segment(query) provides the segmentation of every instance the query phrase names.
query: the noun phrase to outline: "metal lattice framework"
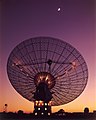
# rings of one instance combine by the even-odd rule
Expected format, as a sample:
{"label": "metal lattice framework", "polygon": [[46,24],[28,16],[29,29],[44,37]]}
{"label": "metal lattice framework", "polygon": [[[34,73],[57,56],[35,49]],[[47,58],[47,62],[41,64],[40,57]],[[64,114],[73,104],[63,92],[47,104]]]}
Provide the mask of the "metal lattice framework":
{"label": "metal lattice framework", "polygon": [[88,77],[88,71],[86,63],[84,59],[78,51],[73,47],[69,44],[65,42],[58,39],[47,37],[35,37],[37,38],[32,38],[24,41],[22,42],[14,48],[10,55],[8,59],[7,67],[7,71],[9,79],[11,83],[18,93],[22,95],[22,96],[30,101],[34,101],[33,95],[36,90],[36,87],[40,81],[39,79],[40,75],[45,75],[45,77],[49,77],[50,78],[46,78],[46,80],[49,86],[49,88],[52,93],[53,98],[52,99],[52,105],[60,105],[68,103],[72,101],[80,95],[83,91],[87,83]]}

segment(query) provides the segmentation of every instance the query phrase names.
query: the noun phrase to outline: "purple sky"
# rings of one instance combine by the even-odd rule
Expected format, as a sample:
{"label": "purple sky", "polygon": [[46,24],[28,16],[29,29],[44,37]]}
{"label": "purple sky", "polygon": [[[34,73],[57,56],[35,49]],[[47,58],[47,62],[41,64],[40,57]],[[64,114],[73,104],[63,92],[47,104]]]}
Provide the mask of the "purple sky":
{"label": "purple sky", "polygon": [[[6,71],[6,66],[8,57],[13,48],[22,41],[32,37],[43,36],[48,36],[58,38],[67,42],[76,48],[83,56],[88,66],[89,72],[89,80],[86,88],[83,94],[83,95],[80,96],[83,101],[84,96],[87,96],[89,101],[88,102],[87,107],[89,104],[89,108],[91,108],[91,110],[96,109],[96,79],[96,69],[95,71],[96,65],[96,54],[95,56],[96,49],[95,20],[95,0],[2,0],[1,4],[1,26],[0,30],[1,35],[0,42],[0,82],[0,89],[5,93],[1,96],[6,96],[8,91],[12,91],[11,95],[16,94],[18,98],[18,96],[16,92],[15,93],[8,79]],[[1,112],[4,102],[8,102],[8,96],[6,97],[2,97],[1,103],[0,110]],[[60,6],[61,10],[59,12],[57,11]],[[91,95],[91,98],[88,97],[88,95]],[[6,98],[7,100],[3,99]]]}

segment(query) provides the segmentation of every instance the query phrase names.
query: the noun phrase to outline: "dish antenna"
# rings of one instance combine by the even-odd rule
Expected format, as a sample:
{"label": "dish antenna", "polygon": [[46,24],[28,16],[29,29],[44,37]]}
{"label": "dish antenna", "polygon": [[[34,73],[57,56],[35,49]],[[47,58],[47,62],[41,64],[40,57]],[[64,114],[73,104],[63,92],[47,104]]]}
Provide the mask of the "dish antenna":
{"label": "dish antenna", "polygon": [[68,43],[58,39],[49,37],[37,37],[35,38],[31,38],[22,42],[14,48],[10,55],[8,59],[7,67],[7,71],[9,79],[11,83],[17,92],[25,98],[29,100],[34,102],[34,114],[37,115],[50,115],[51,113],[51,106],[56,106],[66,104],[72,101],[78,97],[83,91],[87,83],[88,77],[88,71],[86,63],[84,59],[80,53],[73,47],[69,44]]}

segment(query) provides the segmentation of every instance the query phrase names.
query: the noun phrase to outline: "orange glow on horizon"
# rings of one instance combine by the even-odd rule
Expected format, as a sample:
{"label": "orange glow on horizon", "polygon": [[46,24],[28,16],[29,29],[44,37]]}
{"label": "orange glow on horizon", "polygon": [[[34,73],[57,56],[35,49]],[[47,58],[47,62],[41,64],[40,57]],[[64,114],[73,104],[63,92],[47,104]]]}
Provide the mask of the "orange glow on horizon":
{"label": "orange glow on horizon", "polygon": [[[8,90],[9,94],[5,94],[7,95],[2,98],[0,98],[1,101],[0,102],[3,104],[0,104],[0,111],[3,111],[4,109],[5,102],[7,105],[8,103],[7,111],[10,112],[17,112],[18,110],[22,110],[26,113],[30,113],[33,112],[34,108],[34,103],[27,100],[18,94],[16,93],[12,95]],[[73,101],[67,104],[59,106],[52,106],[52,112],[56,112],[60,109],[64,109],[65,112],[83,112],[85,107],[88,107],[90,111],[90,112],[94,112],[92,111],[95,110],[96,106],[95,101],[91,99],[90,100],[90,96],[88,97],[87,95],[83,93],[84,94],[80,96],[80,97]],[[9,95],[14,97],[11,98],[11,97],[8,99],[7,99]],[[83,97],[86,96],[84,101]],[[17,96],[14,95],[17,94]]]}

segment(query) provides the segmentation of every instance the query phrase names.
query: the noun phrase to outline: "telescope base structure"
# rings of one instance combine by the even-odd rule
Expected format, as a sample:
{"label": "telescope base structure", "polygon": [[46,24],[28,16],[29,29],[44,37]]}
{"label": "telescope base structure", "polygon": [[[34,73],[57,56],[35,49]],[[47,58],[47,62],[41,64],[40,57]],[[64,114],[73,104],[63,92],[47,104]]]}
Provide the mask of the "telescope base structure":
{"label": "telescope base structure", "polygon": [[51,106],[52,102],[51,104],[52,100],[51,102],[52,97],[52,93],[50,91],[50,89],[49,89],[47,84],[43,81],[44,82],[39,83],[39,84],[36,88],[36,92],[34,94],[34,100],[35,98],[34,107],[34,115],[39,116],[43,115],[41,116],[47,116],[51,114]]}
{"label": "telescope base structure", "polygon": [[51,101],[47,102],[41,101],[42,100],[38,101],[35,101],[34,104],[34,115],[37,116],[50,116],[51,114]]}

